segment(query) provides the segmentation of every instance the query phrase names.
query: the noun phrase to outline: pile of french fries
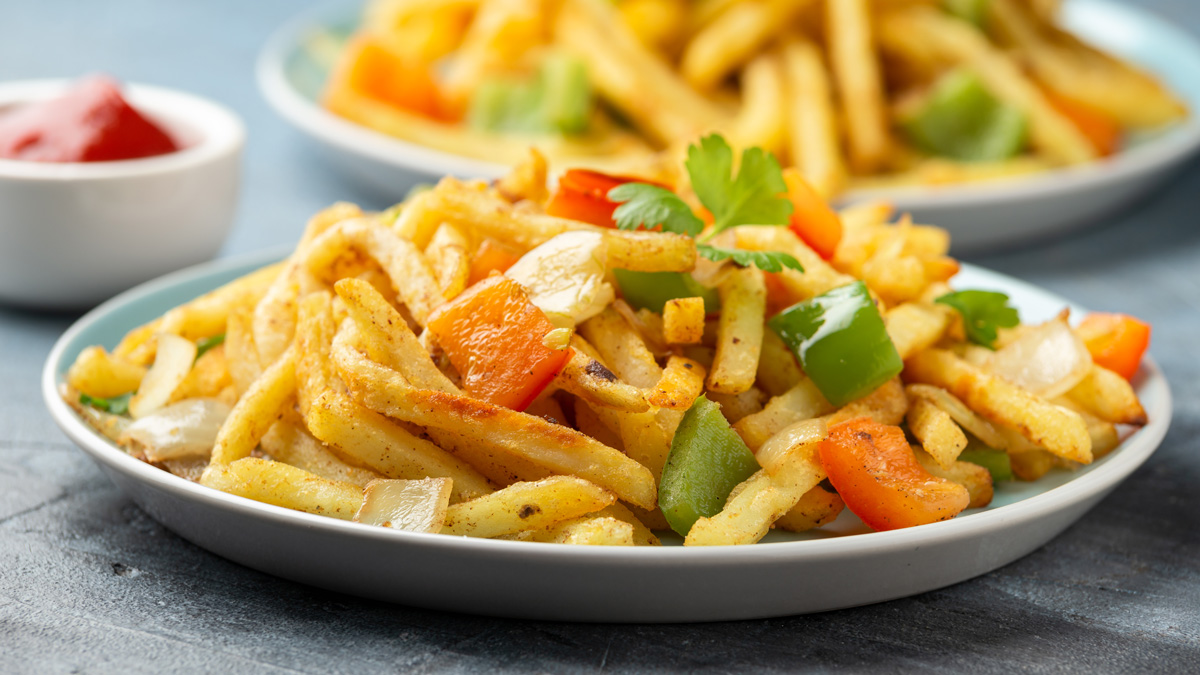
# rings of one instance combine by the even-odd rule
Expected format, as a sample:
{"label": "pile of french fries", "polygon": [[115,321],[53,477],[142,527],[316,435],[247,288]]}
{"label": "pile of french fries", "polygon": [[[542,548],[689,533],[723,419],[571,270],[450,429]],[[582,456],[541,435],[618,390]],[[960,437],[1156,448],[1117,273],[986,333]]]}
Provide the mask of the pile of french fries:
{"label": "pile of french fries", "polygon": [[[983,30],[946,12],[940,0],[440,0],[376,0],[369,4],[361,31],[379,37],[434,74],[451,109],[463,110],[482,80],[528,71],[548,52],[566,53],[583,60],[598,101],[589,133],[581,136],[522,136],[474,131],[461,122],[431,119],[366,97],[334,76],[324,103],[338,114],[380,131],[449,152],[512,165],[532,142],[552,159],[613,172],[669,170],[685,147],[705,133],[720,132],[738,147],[762,146],[799,170],[821,195],[831,199],[848,189],[956,183],[1013,178],[1096,160],[1102,155],[1080,127],[1054,104],[1050,95],[1082,104],[1115,122],[1125,133],[1161,127],[1186,117],[1186,107],[1153,77],[1080,41],[1057,26],[1058,0],[988,0]],[[905,107],[949,71],[973,70],[997,99],[1023,112],[1028,125],[1029,151],[1007,160],[966,162],[924,154],[907,142],[897,125]]]}
{"label": "pile of french fries", "polygon": [[[1120,443],[1119,425],[1144,425],[1146,415],[1127,380],[1094,364],[1069,390],[1046,399],[990,372],[985,349],[965,343],[959,314],[934,300],[950,289],[946,282],[957,270],[945,231],[894,217],[887,205],[855,206],[840,212],[845,232],[831,262],[824,261],[787,227],[738,226],[721,235],[727,247],[788,252],[804,265],[777,273],[698,259],[693,238],[671,233],[609,229],[546,215],[546,163],[537,153],[496,184],[446,179],[382,214],[339,203],[314,216],[291,256],[169,311],[130,332],[111,350],[88,347],[70,368],[63,395],[99,430],[145,461],[220,491],[299,511],[411,531],[570,544],[656,545],[655,530],[667,529],[656,494],[679,421],[701,393],[717,404],[762,467],[733,491],[721,513],[699,520],[686,537],[686,545],[754,544],[773,527],[798,532],[831,523],[844,504],[828,486],[815,449],[831,425],[864,416],[889,425],[908,424],[917,457],[930,473],[967,486],[973,508],[988,505],[994,489],[987,469],[958,460],[971,435],[1009,455],[1017,477],[1033,481],[1055,467],[1077,467],[1109,452]],[[546,390],[523,413],[468,396],[425,324],[432,312],[465,291],[472,259],[487,241],[525,252],[563,233],[594,232],[606,242],[606,269],[688,272],[719,290],[720,315],[706,315],[700,298],[681,298],[658,312],[635,310],[618,298],[559,338],[573,355]],[[766,320],[781,305],[811,298],[856,280],[864,279],[879,302],[888,335],[906,364],[904,372],[868,395],[837,409],[828,403]],[[218,414],[209,446],[168,453],[132,436],[129,429],[175,407],[207,401]],[[110,397],[131,392],[131,419],[80,405],[81,396]],[[196,342],[218,336],[224,341],[197,358]],[[1001,330],[1000,348],[1034,327]],[[179,428],[160,435],[171,442]]]}

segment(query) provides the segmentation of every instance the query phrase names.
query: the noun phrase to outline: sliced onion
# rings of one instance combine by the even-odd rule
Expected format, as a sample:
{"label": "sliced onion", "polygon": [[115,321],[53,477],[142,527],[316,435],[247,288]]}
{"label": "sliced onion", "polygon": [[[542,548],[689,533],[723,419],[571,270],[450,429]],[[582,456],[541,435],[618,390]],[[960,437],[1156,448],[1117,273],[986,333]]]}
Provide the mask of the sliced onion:
{"label": "sliced onion", "polygon": [[451,481],[445,478],[429,478],[420,480],[381,479],[372,481],[365,487],[363,504],[354,517],[355,522],[417,532],[439,532],[444,523],[451,490]]}
{"label": "sliced onion", "polygon": [[208,398],[197,398],[184,400],[161,409],[134,422],[125,429],[120,439],[121,443],[135,443],[140,446],[147,460],[151,462],[194,457],[208,457],[222,425],[231,411],[231,407],[220,400]]}
{"label": "sliced onion", "polygon": [[986,366],[989,370],[1008,381],[1043,397],[1052,398],[1062,395],[1079,383],[1088,373],[1092,365],[1092,359],[1084,343],[1075,335],[1063,316],[1024,331],[1017,339],[996,352]]}
{"label": "sliced onion", "polygon": [[182,337],[167,333],[156,334],[157,352],[154,363],[143,379],[137,393],[130,399],[129,412],[135,420],[150,414],[165,405],[176,388],[186,377],[195,362],[197,349],[194,343]]}
{"label": "sliced onion", "polygon": [[543,310],[556,327],[570,328],[600,313],[615,297],[614,288],[603,279],[606,273],[607,246],[602,235],[594,232],[574,231],[558,235],[528,252],[504,273],[525,287],[533,304]]}

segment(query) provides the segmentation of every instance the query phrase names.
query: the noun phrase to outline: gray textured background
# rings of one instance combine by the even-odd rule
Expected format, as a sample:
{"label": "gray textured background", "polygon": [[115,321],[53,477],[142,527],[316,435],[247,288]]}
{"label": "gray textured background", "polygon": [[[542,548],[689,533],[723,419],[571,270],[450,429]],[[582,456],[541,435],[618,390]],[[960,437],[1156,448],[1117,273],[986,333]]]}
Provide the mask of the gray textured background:
{"label": "gray textured background", "polygon": [[[1054,542],[1019,562],[952,588],[881,605],[805,617],[694,626],[601,626],[494,620],[389,606],[319,591],[262,575],[215,557],[167,532],[130,503],[56,429],[41,405],[36,378],[49,347],[74,317],[0,311],[0,672],[160,672],[170,669],[217,672],[534,671],[561,672],[667,670],[862,670],[879,667],[936,671],[1199,671],[1200,667],[1200,512],[1195,494],[1200,483],[1200,360],[1196,357],[1200,296],[1200,165],[1194,163],[1149,202],[1075,239],[973,261],[1034,282],[1092,308],[1133,312],[1154,323],[1153,352],[1171,380],[1176,407],[1172,430],[1156,455],[1109,498]],[[251,65],[267,34],[302,7],[286,0],[221,1],[139,0],[24,2],[0,1],[0,80],[82,74],[100,69],[133,80],[185,89],[226,103],[243,115],[249,128],[244,197],[227,253],[244,252],[293,241],[308,214],[337,199],[372,201],[323,166],[299,135],[279,123],[256,93]],[[1194,32],[1200,32],[1200,4],[1193,0],[1139,0],[1142,4]]]}

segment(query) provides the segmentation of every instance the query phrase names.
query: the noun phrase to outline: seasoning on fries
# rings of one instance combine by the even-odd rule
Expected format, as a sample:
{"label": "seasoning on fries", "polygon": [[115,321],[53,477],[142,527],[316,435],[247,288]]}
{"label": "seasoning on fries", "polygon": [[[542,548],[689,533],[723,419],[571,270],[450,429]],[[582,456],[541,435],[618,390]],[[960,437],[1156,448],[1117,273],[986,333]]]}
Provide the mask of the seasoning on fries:
{"label": "seasoning on fries", "polygon": [[1123,315],[1098,315],[1072,330],[1065,314],[1042,324],[1023,325],[1003,294],[948,285],[957,268],[944,233],[870,205],[836,213],[796,174],[787,175],[771,153],[755,147],[737,155],[723,137],[711,134],[689,148],[679,188],[648,178],[592,175],[588,184],[608,186],[580,201],[579,182],[548,186],[545,161],[535,153],[495,185],[449,179],[380,214],[341,204],[316,215],[288,260],[248,275],[131,330],[115,349],[85,348],[68,372],[62,395],[99,431],[135,457],[210,488],[273,505],[374,526],[476,537],[592,545],[657,545],[652,529],[674,529],[687,545],[751,544],[775,528],[794,531],[823,527],[846,507],[875,529],[934,523],[989,503],[997,481],[1037,479],[1048,471],[1091,463],[1147,419],[1130,382],[1147,344],[1149,327]]}
{"label": "seasoning on fries", "polygon": [[721,132],[738,148],[762,146],[799,171],[818,194],[829,200],[847,189],[1009,180],[1094,161],[1119,152],[1132,136],[1180,122],[1189,114],[1184,104],[1155,77],[1068,34],[1057,22],[1057,0],[719,0],[690,3],[672,0],[370,0],[358,32],[344,45],[325,90],[323,105],[353,122],[442,151],[508,165],[520,160],[534,143],[555,162],[673,181],[677,154],[706,133]]}

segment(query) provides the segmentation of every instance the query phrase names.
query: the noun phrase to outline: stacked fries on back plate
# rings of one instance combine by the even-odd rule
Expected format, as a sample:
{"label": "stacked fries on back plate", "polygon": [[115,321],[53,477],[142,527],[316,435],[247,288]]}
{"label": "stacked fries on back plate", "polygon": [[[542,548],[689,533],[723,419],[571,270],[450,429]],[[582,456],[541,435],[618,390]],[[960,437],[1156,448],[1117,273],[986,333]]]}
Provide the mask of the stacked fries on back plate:
{"label": "stacked fries on back plate", "polygon": [[1148,329],[1129,317],[1097,314],[1073,330],[1064,315],[1039,325],[1021,325],[1002,293],[951,290],[946,282],[958,271],[944,231],[894,216],[884,204],[833,212],[800,177],[757,147],[738,156],[720,136],[710,136],[688,149],[687,188],[572,170],[550,189],[545,160],[536,153],[494,185],[448,178],[381,214],[338,203],[313,217],[293,254],[133,329],[111,352],[95,346],[81,353],[69,372],[63,394],[90,423],[135,456],[216,490],[309,513],[412,531],[576,544],[643,545],[659,543],[652,530],[675,529],[689,545],[756,543],[773,527],[797,532],[827,524],[847,505],[873,528],[888,529],[942,520],[991,501],[994,480],[1034,480],[1053,468],[1085,465],[1119,445],[1119,428],[1147,422],[1129,381],[1148,341]]}
{"label": "stacked fries on back plate", "polygon": [[1178,122],[1188,114],[1183,103],[1151,76],[1080,41],[1057,26],[1057,0],[471,0],[375,0],[368,5],[362,26],[343,50],[326,88],[324,104],[332,111],[362,125],[447,152],[507,164],[517,162],[531,143],[553,160],[623,173],[670,173],[681,150],[705,133],[722,132],[738,148],[762,146],[799,170],[824,198],[832,198],[849,188],[969,182],[1010,178],[1090,162],[1119,151],[1130,135]]}

